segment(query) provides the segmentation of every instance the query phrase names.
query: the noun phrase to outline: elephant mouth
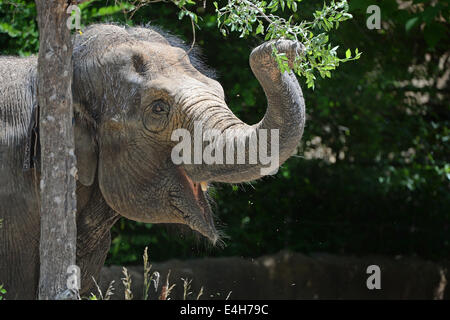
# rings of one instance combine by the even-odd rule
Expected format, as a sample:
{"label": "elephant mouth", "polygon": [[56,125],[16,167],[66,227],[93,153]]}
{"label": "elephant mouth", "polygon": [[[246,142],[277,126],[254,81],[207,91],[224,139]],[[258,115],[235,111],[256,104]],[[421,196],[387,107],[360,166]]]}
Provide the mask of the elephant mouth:
{"label": "elephant mouth", "polygon": [[180,198],[176,195],[172,195],[171,206],[175,209],[178,214],[182,216],[183,223],[187,224],[190,228],[198,232],[210,240],[214,246],[220,242],[220,236],[215,227],[211,207],[207,199],[208,185],[206,182],[194,182],[181,167],[178,167],[179,175],[180,176],[185,189],[188,194],[188,201],[182,202],[176,201]]}

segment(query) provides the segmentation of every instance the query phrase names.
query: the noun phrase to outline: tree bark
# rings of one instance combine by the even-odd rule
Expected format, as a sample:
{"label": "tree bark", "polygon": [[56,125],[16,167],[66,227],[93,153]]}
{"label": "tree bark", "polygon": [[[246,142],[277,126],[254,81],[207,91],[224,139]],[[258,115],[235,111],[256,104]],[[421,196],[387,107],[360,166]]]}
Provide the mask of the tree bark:
{"label": "tree bark", "polygon": [[36,0],[40,38],[40,42],[38,62],[38,101],[40,112],[41,178],[40,184],[41,202],[40,268],[39,291],[39,299],[43,300],[56,299],[67,290],[68,266],[76,264],[76,160],[74,150],[74,140],[72,98],[72,51],[71,32],[66,23],[70,15],[66,11],[71,2],[62,0]]}

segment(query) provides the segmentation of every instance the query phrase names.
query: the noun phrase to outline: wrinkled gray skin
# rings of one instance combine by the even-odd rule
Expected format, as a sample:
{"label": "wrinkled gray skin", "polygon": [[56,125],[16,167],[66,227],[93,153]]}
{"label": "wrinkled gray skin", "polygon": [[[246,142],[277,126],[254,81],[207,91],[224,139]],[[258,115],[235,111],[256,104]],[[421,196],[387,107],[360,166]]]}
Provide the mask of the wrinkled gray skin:
{"label": "wrinkled gray skin", "polygon": [[[110,228],[120,216],[147,223],[172,223],[185,224],[216,243],[220,237],[214,226],[211,210],[200,182],[224,182],[233,183],[249,181],[260,178],[261,164],[225,165],[174,165],[169,156],[175,144],[170,138],[173,129],[184,128],[193,131],[195,120],[203,121],[204,127],[217,129],[240,128],[250,133],[252,128],[280,129],[280,165],[292,154],[302,136],[305,118],[303,97],[298,82],[292,73],[280,73],[271,55],[271,44],[265,43],[252,51],[249,65],[264,89],[268,102],[267,114],[258,124],[250,126],[237,119],[225,103],[222,86],[210,77],[195,57],[180,47],[184,46],[175,38],[148,28],[125,28],[113,25],[93,25],[75,38],[73,58],[74,68],[73,88],[76,153],[78,164],[77,199],[77,263],[82,271],[82,294],[92,287],[91,276],[97,277],[110,245]],[[39,147],[31,130],[37,127],[34,112],[36,104],[36,58],[0,57],[0,219],[4,220],[0,233],[0,284],[4,284],[9,299],[35,299],[38,281],[39,263]],[[283,40],[275,42],[279,52],[285,52],[292,62],[293,53],[302,48],[298,43]],[[35,168],[24,170],[24,164],[30,159]]]}

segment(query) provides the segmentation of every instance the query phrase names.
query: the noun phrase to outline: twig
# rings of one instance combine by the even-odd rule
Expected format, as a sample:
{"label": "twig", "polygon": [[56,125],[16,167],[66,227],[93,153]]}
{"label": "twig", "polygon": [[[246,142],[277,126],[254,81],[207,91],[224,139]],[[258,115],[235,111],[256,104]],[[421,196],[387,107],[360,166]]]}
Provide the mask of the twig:
{"label": "twig", "polygon": [[275,23],[261,10],[261,9],[253,3],[247,0],[242,0],[242,2],[246,3],[248,5],[258,11],[265,20],[271,24]]}

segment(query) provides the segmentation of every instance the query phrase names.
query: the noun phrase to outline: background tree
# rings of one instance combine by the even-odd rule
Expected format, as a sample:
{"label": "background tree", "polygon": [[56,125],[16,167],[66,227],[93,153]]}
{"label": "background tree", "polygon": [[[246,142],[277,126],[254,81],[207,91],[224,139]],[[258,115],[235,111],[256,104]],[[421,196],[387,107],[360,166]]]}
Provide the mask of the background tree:
{"label": "background tree", "polygon": [[67,287],[67,268],[71,265],[75,265],[76,257],[76,160],[74,152],[74,133],[72,121],[73,116],[72,101],[72,51],[71,32],[68,28],[66,23],[69,16],[67,12],[68,2],[61,0],[37,0],[36,5],[39,30],[38,87],[39,123],[39,134],[41,149],[41,178],[40,182],[41,204],[40,270],[39,291],[39,299],[44,300],[54,299],[65,291]]}

